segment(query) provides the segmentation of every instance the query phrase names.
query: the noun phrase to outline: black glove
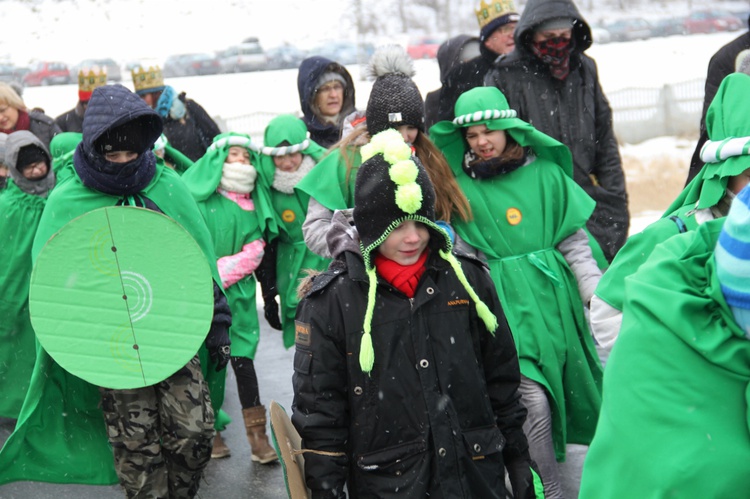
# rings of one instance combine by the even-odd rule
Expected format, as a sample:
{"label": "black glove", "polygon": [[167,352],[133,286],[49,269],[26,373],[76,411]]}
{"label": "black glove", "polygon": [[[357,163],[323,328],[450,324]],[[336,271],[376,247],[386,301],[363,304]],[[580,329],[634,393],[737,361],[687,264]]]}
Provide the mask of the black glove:
{"label": "black glove", "polygon": [[279,317],[279,307],[276,301],[274,296],[264,297],[264,314],[265,318],[270,326],[274,329],[278,330],[282,330],[282,325],[281,321]]}
{"label": "black glove", "polygon": [[205,342],[210,358],[212,364],[214,364],[217,372],[223,370],[227,365],[230,359],[231,353],[231,341],[228,332],[228,328],[222,324],[212,324]]}
{"label": "black glove", "polygon": [[536,497],[531,469],[539,476],[539,472],[536,463],[530,459],[520,458],[506,464],[506,469],[508,473],[513,491],[513,497],[516,499],[535,499]]}

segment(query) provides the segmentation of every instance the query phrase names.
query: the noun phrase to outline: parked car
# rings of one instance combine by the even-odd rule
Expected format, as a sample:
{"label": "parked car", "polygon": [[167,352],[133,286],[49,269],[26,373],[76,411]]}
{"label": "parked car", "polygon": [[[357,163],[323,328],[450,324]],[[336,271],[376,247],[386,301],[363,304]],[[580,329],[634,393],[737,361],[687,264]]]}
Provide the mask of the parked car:
{"label": "parked car", "polygon": [[741,20],[736,16],[727,11],[723,10],[714,9],[712,10],[701,10],[692,12],[684,19],[684,25],[686,34],[709,33],[728,31],[737,31],[747,26],[747,19]]}
{"label": "parked car", "polygon": [[682,17],[668,17],[657,19],[651,22],[651,37],[663,37],[686,34],[686,31],[684,23],[685,19]]}
{"label": "parked car", "polygon": [[374,45],[365,42],[361,46],[361,53],[357,43],[345,41],[330,41],[316,47],[309,51],[310,57],[315,55],[324,57],[344,65],[351,64],[355,64],[368,61],[370,57],[374,52]]}
{"label": "parked car", "polygon": [[207,53],[189,53],[187,54],[180,54],[169,56],[164,63],[163,72],[164,77],[175,77],[190,76],[211,75],[221,73],[221,66],[219,61],[214,55]]}
{"label": "parked car", "polygon": [[76,78],[80,70],[87,71],[93,69],[104,70],[107,74],[107,80],[111,82],[118,82],[122,81],[121,70],[119,64],[110,58],[102,58],[98,59],[87,59],[82,61],[70,70],[71,72]]}
{"label": "parked car", "polygon": [[32,65],[29,71],[23,78],[23,85],[30,86],[65,84],[69,84],[71,80],[69,68],[65,63],[59,62],[43,61]]}
{"label": "parked car", "polygon": [[297,69],[306,56],[306,52],[294,46],[287,44],[266,50],[266,54],[268,62],[267,69]]}
{"label": "parked car", "polygon": [[230,47],[224,51],[219,56],[219,60],[222,72],[225,73],[255,71],[266,69],[267,63],[267,57],[259,42],[253,41]]}
{"label": "parked car", "polygon": [[612,40],[610,32],[602,26],[598,24],[591,24],[590,27],[592,35],[592,42],[600,44],[608,43]]}
{"label": "parked car", "polygon": [[650,38],[651,34],[651,25],[645,19],[639,18],[624,18],[604,24],[606,29],[610,34],[611,41],[616,42],[642,40],[646,40]]}
{"label": "parked car", "polygon": [[0,63],[0,81],[8,83],[14,83],[22,84],[23,80],[23,77],[28,70],[29,69],[24,68],[20,68],[8,63]]}
{"label": "parked car", "polygon": [[409,42],[406,49],[409,56],[413,59],[423,59],[436,58],[439,47],[444,40],[434,37],[425,36],[423,37],[412,38]]}

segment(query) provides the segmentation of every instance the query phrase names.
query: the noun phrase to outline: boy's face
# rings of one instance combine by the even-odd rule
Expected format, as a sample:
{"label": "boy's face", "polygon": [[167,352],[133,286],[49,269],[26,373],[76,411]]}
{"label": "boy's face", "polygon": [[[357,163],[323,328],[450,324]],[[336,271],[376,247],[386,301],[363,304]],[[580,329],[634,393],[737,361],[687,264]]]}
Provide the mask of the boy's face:
{"label": "boy's face", "polygon": [[138,157],[138,153],[131,151],[111,151],[104,154],[105,159],[110,162],[115,163],[127,163],[137,158]]}
{"label": "boy's face", "polygon": [[424,224],[409,220],[404,222],[391,232],[384,242],[378,247],[378,251],[385,257],[401,265],[412,265],[417,262],[420,256],[425,249],[429,241],[430,237],[428,229]]}
{"label": "boy's face", "polygon": [[226,163],[242,163],[248,165],[250,164],[250,155],[247,149],[243,147],[237,146],[231,146],[226,159]]}
{"label": "boy's face", "polygon": [[282,171],[287,172],[293,172],[297,171],[300,166],[302,162],[303,158],[301,153],[297,152],[281,156],[274,156],[273,161],[276,168]]}
{"label": "boy's face", "polygon": [[20,170],[21,175],[28,180],[40,180],[44,178],[48,174],[49,168],[45,161],[38,161],[24,166]]}

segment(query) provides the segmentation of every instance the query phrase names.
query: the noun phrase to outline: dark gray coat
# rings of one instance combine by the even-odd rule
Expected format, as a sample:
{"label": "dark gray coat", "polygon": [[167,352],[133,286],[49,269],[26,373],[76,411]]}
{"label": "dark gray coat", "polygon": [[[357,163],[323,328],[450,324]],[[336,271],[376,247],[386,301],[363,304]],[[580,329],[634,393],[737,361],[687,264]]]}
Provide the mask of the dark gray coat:
{"label": "dark gray coat", "polygon": [[[607,259],[611,261],[626,240],[629,226],[626,189],[619,150],[612,126],[612,113],[609,103],[602,90],[595,61],[583,53],[592,43],[590,28],[571,0],[529,0],[515,32],[516,50],[499,61],[485,79],[485,85],[498,87],[505,95],[511,107],[517,111],[520,118],[530,123],[539,130],[562,142],[570,148],[574,162],[574,179],[598,204],[586,227],[599,243]],[[536,57],[531,49],[534,28],[544,21],[560,17],[568,17],[576,20],[573,30],[574,49],[570,62],[570,74],[565,80],[558,80],[551,75],[549,68]]]}

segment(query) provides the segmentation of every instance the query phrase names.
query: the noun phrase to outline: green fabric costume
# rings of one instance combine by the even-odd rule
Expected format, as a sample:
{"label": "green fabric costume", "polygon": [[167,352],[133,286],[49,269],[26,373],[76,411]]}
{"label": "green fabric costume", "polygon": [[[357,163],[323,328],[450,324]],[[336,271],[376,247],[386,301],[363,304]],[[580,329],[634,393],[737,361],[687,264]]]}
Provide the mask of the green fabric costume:
{"label": "green fabric costume", "polygon": [[725,218],[702,224],[697,230],[676,236],[657,246],[642,267],[626,280],[627,301],[625,305],[621,334],[614,346],[605,373],[603,402],[597,430],[584,464],[580,493],[580,498],[746,498],[750,487],[750,415],[748,408],[750,377],[750,342],[736,323],[721,291],[713,256],[715,246]]}
{"label": "green fabric costume", "polygon": [[78,144],[82,139],[82,133],[74,132],[64,132],[54,136],[50,143],[50,151],[52,158],[52,167],[57,179],[58,184],[68,177],[75,175],[73,164],[73,160],[74,152]]}
{"label": "green fabric costume", "polygon": [[[309,195],[301,191],[290,194],[271,188],[271,200],[279,229],[276,265],[276,282],[281,304],[281,315],[283,342],[286,349],[294,345],[295,331],[294,321],[298,302],[297,289],[300,279],[305,277],[304,269],[325,270],[331,260],[320,257],[308,249],[304,241],[302,226],[306,216]],[[265,147],[261,150],[259,172],[266,185],[272,185],[276,169],[273,160],[274,155],[285,151],[278,148],[284,141],[290,146],[301,146],[305,140],[309,140],[308,146],[298,151],[305,156],[309,156],[317,162],[325,155],[326,149],[307,138],[307,128],[302,120],[292,115],[281,115],[271,120],[265,131],[264,140]]]}
{"label": "green fabric costume", "polygon": [[[750,155],[731,157],[715,163],[707,163],[698,174],[667,209],[660,220],[656,221],[641,232],[630,237],[625,245],[619,252],[597,286],[596,295],[617,310],[622,310],[624,302],[624,282],[626,277],[633,274],[648,258],[656,245],[679,233],[681,229],[677,222],[669,217],[677,217],[684,225],[684,230],[694,230],[699,224],[695,216],[695,211],[713,207],[724,197],[729,179],[750,168]],[[722,82],[707,112],[706,119],[707,134],[712,142],[734,137],[743,137],[749,135],[750,128],[745,117],[750,111],[750,102],[745,97],[750,94],[750,76],[743,73],[734,73],[726,77]]]}
{"label": "green fabric costume", "polygon": [[[37,342],[37,356],[28,391],[15,429],[0,452],[0,484],[20,480],[101,485],[118,483],[100,404],[100,394],[98,388],[70,374],[59,366]],[[220,282],[209,232],[194,201],[176,173],[170,169],[157,165],[156,172],[150,183],[140,194],[150,199],[166,214],[183,226],[196,240],[210,263],[216,282]],[[101,193],[85,187],[76,174],[58,184],[48,198],[33,244],[31,258],[35,259],[49,238],[74,218],[98,208],[114,205],[122,198]],[[204,363],[204,370],[212,370]]]}
{"label": "green fabric costume", "polygon": [[0,259],[3,263],[0,273],[0,345],[0,391],[3,395],[0,399],[0,417],[13,419],[17,418],[29,385],[35,358],[35,337],[29,316],[28,301],[30,278],[32,266],[31,253],[35,230],[39,223],[47,198],[25,193],[10,179],[4,193],[0,198],[0,211],[3,215],[0,227]]}
{"label": "green fabric costume", "polygon": [[302,198],[313,198],[331,211],[352,208],[354,204],[354,190],[356,175],[362,161],[359,147],[351,146],[345,151],[351,162],[351,169],[347,172],[347,162],[340,148],[330,151],[303,180],[299,182],[295,188]]}
{"label": "green fabric costume", "polygon": [[[244,245],[263,238],[264,231],[274,236],[279,231],[273,216],[268,188],[258,181],[252,194],[255,211],[245,211],[235,202],[216,192],[222,176],[222,169],[230,147],[235,144],[246,148],[250,153],[251,165],[259,164],[256,148],[248,135],[229,132],[217,136],[207,152],[184,173],[181,178],[197,202],[200,211],[210,233],[213,244],[212,250],[218,258],[239,253]],[[256,298],[256,278],[251,274],[225,289],[226,296],[232,315],[232,324],[230,328],[231,350],[232,355],[254,359],[260,336]],[[226,373],[211,371],[205,374],[211,393],[212,405],[219,416],[215,425],[216,430],[222,431],[230,421],[224,412],[219,412],[224,400]]]}
{"label": "green fabric costume", "polygon": [[506,99],[496,87],[483,87],[463,94],[456,103],[456,116],[491,110],[462,126],[485,125],[492,130],[504,130],[522,146],[531,148],[537,156],[534,161],[511,172],[480,180],[473,179],[461,168],[467,146],[461,132],[461,125],[447,121],[439,122],[430,129],[430,137],[444,153],[459,184],[471,205],[474,219],[468,223],[457,218],[453,223],[457,234],[473,247],[483,252],[486,256],[517,347],[522,374],[545,387],[549,395],[553,421],[553,435],[557,460],[564,460],[566,443],[588,444],[593,436],[601,398],[601,369],[587,324],[575,277],[563,256],[556,248],[559,243],[585,225],[594,208],[594,201],[571,179],[572,163],[569,151],[565,146],[509,113]]}
{"label": "green fabric costume", "polygon": [[163,159],[161,154],[157,154],[157,160],[163,162],[167,167],[167,162],[178,174],[182,175],[194,162],[180,151],[170,144],[166,136],[163,133],[154,145],[154,152],[159,151],[163,151]]}

